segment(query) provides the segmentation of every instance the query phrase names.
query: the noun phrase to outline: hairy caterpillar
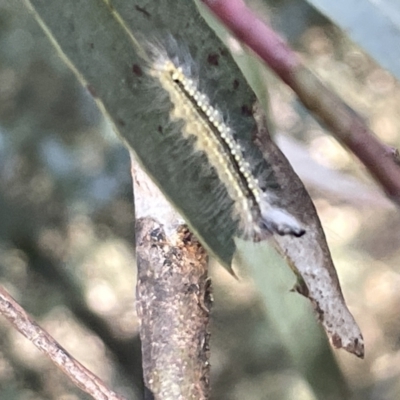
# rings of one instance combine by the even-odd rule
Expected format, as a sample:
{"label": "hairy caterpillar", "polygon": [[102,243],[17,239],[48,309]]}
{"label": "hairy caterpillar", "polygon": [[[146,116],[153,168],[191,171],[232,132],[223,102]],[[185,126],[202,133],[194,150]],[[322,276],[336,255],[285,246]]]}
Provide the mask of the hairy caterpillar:
{"label": "hairy caterpillar", "polygon": [[238,218],[241,231],[249,238],[256,240],[264,239],[272,233],[284,235],[302,236],[306,231],[296,219],[286,211],[274,205],[270,194],[262,189],[257,178],[253,173],[250,163],[245,157],[242,147],[234,137],[234,129],[229,126],[221,112],[216,107],[212,105],[207,95],[199,90],[195,80],[184,72],[188,69],[169,58],[166,52],[152,48],[152,59],[148,73],[157,80],[162,88],[166,91],[173,105],[170,116],[171,120],[179,120],[183,121],[182,133],[186,139],[191,136],[195,137],[195,149],[205,153],[211,166],[215,169],[220,179],[234,203],[234,211]]}

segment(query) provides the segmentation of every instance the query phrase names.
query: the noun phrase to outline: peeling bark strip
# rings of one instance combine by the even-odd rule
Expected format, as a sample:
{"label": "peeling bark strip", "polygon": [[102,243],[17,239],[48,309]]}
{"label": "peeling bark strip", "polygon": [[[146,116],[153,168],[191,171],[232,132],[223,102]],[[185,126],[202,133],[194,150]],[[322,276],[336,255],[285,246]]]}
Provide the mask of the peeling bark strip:
{"label": "peeling bark strip", "polygon": [[209,333],[208,329],[209,309],[211,304],[210,283],[207,277],[207,256],[203,248],[186,227],[181,226],[173,237],[167,237],[161,225],[150,218],[143,218],[136,223],[137,245],[138,278],[137,289],[137,309],[141,324],[141,334],[145,385],[152,393],[155,399],[207,399],[209,384]]}
{"label": "peeling bark strip", "polygon": [[140,333],[142,344],[143,365],[145,385],[155,400],[164,400],[209,399],[209,311],[212,302],[210,281],[207,276],[208,258],[205,250],[189,230],[158,189],[135,163],[131,156],[133,168],[132,173],[134,184],[136,224],[136,248],[138,272],[137,293],[137,310],[141,323]]}
{"label": "peeling bark strip", "polygon": [[309,299],[313,305],[318,319],[323,326],[334,348],[342,348],[359,357],[364,358],[364,343],[361,331],[347,307],[341,290],[339,281],[322,227],[315,208],[304,186],[280,150],[272,140],[269,134],[263,117],[260,110],[256,108],[255,115],[259,128],[258,130],[260,145],[264,155],[270,162],[279,181],[287,195],[282,200],[285,204],[281,205],[302,223],[305,228],[306,232],[301,238],[290,238],[274,234],[273,239],[276,248],[285,258],[289,265],[298,277],[298,282],[295,286],[295,290]]}

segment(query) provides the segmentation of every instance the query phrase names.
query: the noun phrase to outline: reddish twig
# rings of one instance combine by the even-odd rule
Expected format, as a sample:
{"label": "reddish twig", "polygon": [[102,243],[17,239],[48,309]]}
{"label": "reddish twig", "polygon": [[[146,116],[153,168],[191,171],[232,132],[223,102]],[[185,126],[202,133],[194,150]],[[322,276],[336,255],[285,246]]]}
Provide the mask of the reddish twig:
{"label": "reddish twig", "polygon": [[31,319],[25,311],[8,293],[4,288],[0,286],[0,314],[4,315],[13,326],[29,340],[40,350],[48,356],[74,383],[74,384],[97,400],[124,400],[124,397],[118,395],[114,392],[107,388],[104,382],[87,369],[76,360],[65,350],[44,330]]}
{"label": "reddish twig", "polygon": [[351,150],[367,168],[389,197],[398,204],[400,204],[400,167],[395,157],[389,155],[385,144],[381,143],[367,125],[363,119],[335,94],[330,91],[327,87],[302,64],[299,58],[283,39],[264,22],[259,19],[245,4],[242,0],[202,0],[233,34],[256,53],[282,80],[294,90],[304,104],[317,118],[331,129],[333,135]]}

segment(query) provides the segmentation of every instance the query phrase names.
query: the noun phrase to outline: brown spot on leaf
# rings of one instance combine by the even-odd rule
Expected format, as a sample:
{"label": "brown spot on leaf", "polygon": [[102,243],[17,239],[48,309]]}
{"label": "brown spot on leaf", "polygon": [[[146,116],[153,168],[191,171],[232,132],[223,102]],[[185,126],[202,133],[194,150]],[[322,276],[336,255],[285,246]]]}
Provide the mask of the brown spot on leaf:
{"label": "brown spot on leaf", "polygon": [[241,109],[241,111],[242,115],[247,116],[252,116],[252,114],[251,107],[247,106],[248,105],[243,105]]}
{"label": "brown spot on leaf", "polygon": [[337,333],[334,333],[331,338],[332,342],[332,345],[336,348],[342,348],[342,341],[340,337]]}
{"label": "brown spot on leaf", "polygon": [[143,74],[143,72],[141,68],[138,64],[133,64],[132,69],[132,71],[136,76],[141,77]]}
{"label": "brown spot on leaf", "polygon": [[210,65],[217,66],[219,65],[219,55],[215,53],[208,54],[207,61]]}
{"label": "brown spot on leaf", "polygon": [[239,82],[236,78],[233,82],[233,89],[236,90],[237,90],[239,86]]}
{"label": "brown spot on leaf", "polygon": [[363,359],[365,355],[364,348],[364,343],[362,342],[357,338],[355,338],[354,343],[354,347],[352,350],[353,353],[358,357],[362,359]]}
{"label": "brown spot on leaf", "polygon": [[151,16],[151,14],[144,8],[137,5],[135,5],[135,9],[141,13],[147,18],[150,18]]}

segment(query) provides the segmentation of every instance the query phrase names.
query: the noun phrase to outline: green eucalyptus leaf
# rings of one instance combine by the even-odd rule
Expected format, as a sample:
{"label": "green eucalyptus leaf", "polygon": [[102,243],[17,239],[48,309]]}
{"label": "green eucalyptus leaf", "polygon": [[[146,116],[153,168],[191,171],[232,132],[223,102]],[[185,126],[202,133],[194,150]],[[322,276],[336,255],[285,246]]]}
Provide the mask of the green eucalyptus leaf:
{"label": "green eucalyptus leaf", "polygon": [[30,4],[39,22],[55,44],[61,54],[113,122],[117,132],[136,155],[141,164],[183,216],[204,244],[225,266],[229,269],[234,250],[233,235],[237,228],[237,223],[232,213],[232,203],[216,173],[208,164],[205,155],[194,151],[193,142],[182,140],[182,122],[170,120],[171,102],[161,88],[147,72],[149,65],[143,54],[148,47],[161,45],[170,54],[195,71],[201,89],[206,92],[227,118],[241,140],[249,142],[256,129],[251,112],[255,97],[227,50],[199,15],[194,4],[189,1],[176,2],[132,1],[101,2],[93,0],[78,2],[71,0],[31,0]]}

